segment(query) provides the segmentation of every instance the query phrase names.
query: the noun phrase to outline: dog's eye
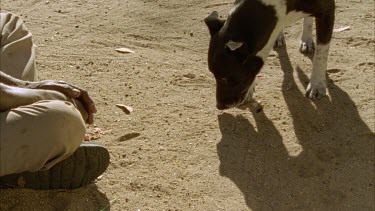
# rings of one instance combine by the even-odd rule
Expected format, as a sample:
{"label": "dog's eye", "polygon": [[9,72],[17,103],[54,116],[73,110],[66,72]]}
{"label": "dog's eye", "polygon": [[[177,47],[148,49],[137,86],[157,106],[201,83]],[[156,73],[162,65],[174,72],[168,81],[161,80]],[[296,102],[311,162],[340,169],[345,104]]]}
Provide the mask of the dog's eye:
{"label": "dog's eye", "polygon": [[219,84],[220,83],[222,85],[228,86],[232,86],[237,83],[235,81],[233,78],[222,77],[224,78],[221,78],[217,80]]}

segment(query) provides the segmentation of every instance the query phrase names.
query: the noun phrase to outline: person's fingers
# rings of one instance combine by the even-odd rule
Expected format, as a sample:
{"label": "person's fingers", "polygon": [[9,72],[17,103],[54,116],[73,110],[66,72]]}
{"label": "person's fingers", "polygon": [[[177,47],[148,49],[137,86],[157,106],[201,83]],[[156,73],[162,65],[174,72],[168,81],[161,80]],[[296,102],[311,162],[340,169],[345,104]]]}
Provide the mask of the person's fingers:
{"label": "person's fingers", "polygon": [[93,101],[90,97],[87,91],[82,89],[78,87],[67,83],[63,81],[46,81],[46,82],[42,84],[37,88],[44,89],[54,90],[62,93],[68,97],[76,100],[80,101],[84,108],[87,112],[87,117],[86,122],[91,125],[94,121],[94,115],[97,111],[97,110]]}
{"label": "person's fingers", "polygon": [[[77,109],[79,110],[84,121],[87,123],[89,122],[89,115],[86,109],[80,100],[77,99],[73,100],[73,101]],[[90,124],[92,124],[91,122]]]}
{"label": "person's fingers", "polygon": [[[87,91],[80,88],[74,85],[68,84],[67,83],[63,81],[61,81],[57,82],[63,85],[67,85],[71,87],[75,90],[77,90],[80,92],[78,93],[79,95],[75,98],[82,97],[85,102],[93,104],[93,102],[91,98],[89,96]],[[94,114],[96,112],[96,108],[95,110]]]}
{"label": "person's fingers", "polygon": [[64,94],[68,97],[72,98],[76,98],[80,96],[81,92],[80,90],[68,84],[60,82],[48,82],[50,83],[42,84],[39,86],[38,87],[39,89],[52,90],[58,91]]}
{"label": "person's fingers", "polygon": [[86,120],[88,124],[92,124],[94,121],[94,113],[98,112],[93,101],[89,96],[87,91],[83,90],[80,90],[80,96],[77,98],[76,99],[80,101],[86,110],[88,114],[88,116],[87,120]]}
{"label": "person's fingers", "polygon": [[[74,85],[68,84],[66,82],[62,81],[58,81],[58,83],[62,86],[68,86],[72,88],[72,92],[69,94],[77,94],[79,95],[71,98],[79,99],[80,100],[87,111],[88,113],[88,122],[91,122],[92,124],[94,117],[93,119],[93,114],[97,112],[97,110],[93,101],[90,97],[87,91],[80,88]],[[73,93],[74,92],[76,93]]]}
{"label": "person's fingers", "polygon": [[82,100],[86,105],[86,107],[89,113],[96,113],[97,111],[97,110],[93,101],[89,96],[87,91],[83,90],[81,90],[81,96]]}
{"label": "person's fingers", "polygon": [[93,113],[92,113],[88,115],[87,123],[89,124],[93,124],[94,122],[94,117]]}
{"label": "person's fingers", "polygon": [[67,84],[59,84],[57,85],[52,85],[56,87],[53,88],[56,88],[58,92],[59,91],[63,93],[69,97],[72,98],[76,98],[80,96],[80,90],[77,89]]}
{"label": "person's fingers", "polygon": [[80,96],[81,92],[79,89],[74,88],[71,86],[67,84],[60,84],[56,86],[57,91],[59,91],[63,93],[67,96],[71,98],[78,98]]}

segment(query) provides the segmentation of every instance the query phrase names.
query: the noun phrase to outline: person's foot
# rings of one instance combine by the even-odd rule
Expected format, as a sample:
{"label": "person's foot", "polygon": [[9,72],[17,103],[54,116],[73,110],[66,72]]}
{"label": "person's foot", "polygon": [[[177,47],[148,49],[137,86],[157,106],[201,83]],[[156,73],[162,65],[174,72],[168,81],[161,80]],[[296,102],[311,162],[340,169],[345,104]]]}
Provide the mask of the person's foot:
{"label": "person's foot", "polygon": [[87,185],[91,183],[105,172],[109,164],[110,156],[108,150],[103,146],[98,144],[85,142],[68,158],[58,163],[48,170],[44,171],[30,172],[26,172],[4,176],[0,177],[0,188],[23,188],[39,190],[64,189],[76,189]]}

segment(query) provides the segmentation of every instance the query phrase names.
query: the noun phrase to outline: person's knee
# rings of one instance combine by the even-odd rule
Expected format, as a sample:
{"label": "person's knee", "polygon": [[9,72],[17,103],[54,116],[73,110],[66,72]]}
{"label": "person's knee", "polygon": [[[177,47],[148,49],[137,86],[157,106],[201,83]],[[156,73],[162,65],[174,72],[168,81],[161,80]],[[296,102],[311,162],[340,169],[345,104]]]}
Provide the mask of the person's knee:
{"label": "person's knee", "polygon": [[32,35],[25,25],[22,19],[18,16],[14,14],[10,13],[6,13],[0,12],[0,40],[1,38],[0,47],[0,55],[1,59],[0,66],[1,71],[13,77],[23,80],[32,81],[36,81],[35,54],[35,47],[32,40]]}
{"label": "person's knee", "polygon": [[1,130],[2,134],[0,138],[1,150],[0,175],[4,175],[26,171],[37,171],[43,169],[48,169],[57,163],[74,153],[83,141],[85,132],[85,124],[80,113],[72,103],[63,101],[53,100],[51,101],[40,101],[28,106],[24,106],[14,109],[3,116],[2,126]]}
{"label": "person's knee", "polygon": [[51,137],[55,142],[56,146],[61,146],[65,154],[70,154],[74,152],[79,146],[82,142],[86,131],[85,128],[85,124],[80,112],[72,103],[64,101],[48,101],[47,103],[49,108],[49,112],[47,112],[48,117],[50,120],[46,122],[51,122],[51,126],[47,125],[49,133],[55,137]]}
{"label": "person's knee", "polygon": [[1,21],[0,19],[1,40],[1,45],[2,47],[16,40],[24,37],[28,35],[31,37],[31,34],[27,29],[24,24],[24,22],[18,15],[8,12],[1,12],[0,15]]}

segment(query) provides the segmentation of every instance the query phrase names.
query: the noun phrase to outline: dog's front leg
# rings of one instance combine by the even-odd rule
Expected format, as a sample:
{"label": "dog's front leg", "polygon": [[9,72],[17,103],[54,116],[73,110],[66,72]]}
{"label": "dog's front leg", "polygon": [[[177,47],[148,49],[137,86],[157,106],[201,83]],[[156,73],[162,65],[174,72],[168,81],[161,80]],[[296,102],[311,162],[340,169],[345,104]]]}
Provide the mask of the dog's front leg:
{"label": "dog's front leg", "polygon": [[274,44],[274,47],[282,47],[286,45],[285,37],[283,33],[283,31],[281,31],[278,35],[278,36]]}
{"label": "dog's front leg", "polygon": [[329,49],[329,43],[327,44],[318,44],[316,48],[314,57],[313,62],[313,67],[309,85],[308,85],[306,93],[307,97],[311,99],[318,99],[326,95],[326,76],[327,60]]}
{"label": "dog's front leg", "polygon": [[244,103],[247,103],[253,101],[253,97],[255,90],[255,88],[257,81],[256,77],[248,90],[248,92],[246,94],[244,101]]}
{"label": "dog's front leg", "polygon": [[313,17],[311,16],[309,16],[304,18],[303,27],[303,31],[301,37],[300,49],[299,49],[301,53],[310,53],[314,52],[315,48],[315,44],[313,38]]}
{"label": "dog's front leg", "polygon": [[329,52],[329,48],[332,35],[333,28],[334,22],[334,4],[330,10],[326,13],[316,18],[317,42],[317,44],[313,61],[313,66],[312,73],[308,87],[305,95],[311,99],[318,99],[326,95],[326,77],[327,61]]}

